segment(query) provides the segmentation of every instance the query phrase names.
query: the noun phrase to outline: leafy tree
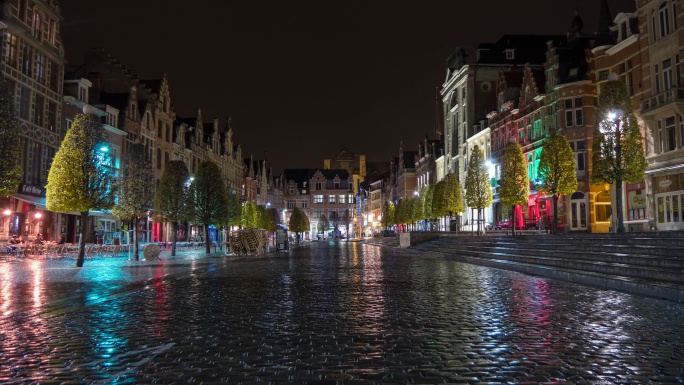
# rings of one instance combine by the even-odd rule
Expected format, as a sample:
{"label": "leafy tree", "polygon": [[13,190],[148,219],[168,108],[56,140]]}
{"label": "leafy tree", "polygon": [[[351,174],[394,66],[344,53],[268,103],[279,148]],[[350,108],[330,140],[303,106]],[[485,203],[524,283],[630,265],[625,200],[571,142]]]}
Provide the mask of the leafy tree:
{"label": "leafy tree", "polygon": [[89,210],[109,210],[113,206],[117,189],[115,169],[111,165],[111,157],[106,149],[107,137],[104,129],[98,117],[91,115],[77,114],[60,147],[56,154],[49,172],[46,190],[46,203],[49,211],[62,212],[74,211],[80,213],[80,226],[79,249],[76,265],[82,267],[84,262]]}
{"label": "leafy tree", "polygon": [[523,204],[528,201],[529,191],[529,177],[527,172],[526,161],[520,145],[513,139],[508,142],[504,150],[502,165],[502,173],[500,181],[501,190],[500,191],[500,199],[503,204],[513,206],[513,236],[515,236],[516,221],[515,214],[515,206]]}
{"label": "leafy tree", "polygon": [[466,192],[465,197],[467,205],[477,209],[478,217],[478,235],[481,231],[481,221],[483,210],[492,203],[492,193],[488,170],[485,165],[483,153],[477,144],[473,149],[469,162],[465,184]]}
{"label": "leafy tree", "polygon": [[423,192],[421,195],[424,200],[424,216],[430,223],[430,230],[432,230],[432,221],[436,216],[433,212],[433,200],[435,189],[435,185],[433,184],[423,188]]}
{"label": "leafy tree", "polygon": [[191,221],[202,224],[205,236],[205,253],[210,254],[211,241],[209,238],[209,225],[220,225],[225,219],[228,209],[228,197],[225,185],[223,181],[219,167],[212,161],[206,160],[200,163],[196,174],[191,186]]}
{"label": "leafy tree", "polygon": [[318,230],[323,232],[325,239],[325,234],[328,230],[330,226],[330,223],[328,219],[325,215],[326,214],[321,214],[318,224]]}
{"label": "leafy tree", "polygon": [[594,131],[592,149],[592,172],[591,179],[593,183],[598,184],[606,183],[615,185],[616,193],[616,210],[617,232],[624,232],[622,204],[623,199],[622,186],[623,182],[636,182],[643,179],[646,166],[643,144],[643,139],[636,119],[634,115],[629,95],[624,83],[618,80],[611,80],[601,85],[596,114],[598,123]]}
{"label": "leafy tree", "polygon": [[308,218],[304,212],[299,208],[295,207],[292,212],[288,225],[289,229],[297,234],[297,239],[299,242],[299,233],[306,231],[308,231],[310,224]]}
{"label": "leafy tree", "polygon": [[154,197],[154,172],[151,163],[146,155],[144,146],[141,143],[137,142],[128,146],[124,162],[124,166],[120,186],[120,191],[116,205],[112,208],[112,214],[119,219],[128,221],[132,224],[134,252],[135,260],[139,260],[139,242],[138,225],[141,218],[145,217],[150,209],[152,209]]}
{"label": "leafy tree", "polygon": [[394,218],[394,223],[398,225],[403,225],[406,221],[407,216],[406,213],[406,204],[404,199],[400,199],[397,204],[395,209]]}
{"label": "leafy tree", "polygon": [[174,160],[167,163],[159,184],[155,194],[154,205],[154,211],[157,221],[171,224],[172,232],[172,244],[171,255],[175,257],[177,237],[178,223],[182,221],[187,221],[192,215],[191,201],[192,197],[189,186],[189,175],[188,170],[184,162],[179,160]]}
{"label": "leafy tree", "polygon": [[395,208],[394,204],[390,201],[386,201],[382,212],[382,223],[385,228],[388,228],[395,223]]}
{"label": "leafy tree", "polygon": [[228,196],[228,202],[226,223],[229,227],[241,225],[241,221],[243,206],[240,198],[233,189]]}
{"label": "leafy tree", "polygon": [[0,197],[7,197],[17,192],[21,179],[21,162],[17,161],[21,158],[20,137],[20,129],[16,117],[14,109],[14,96],[12,91],[8,89],[6,80],[2,76],[0,79]]}
{"label": "leafy tree", "polygon": [[558,134],[554,134],[545,140],[542,149],[538,171],[538,175],[543,181],[542,191],[548,195],[553,195],[553,199],[554,203],[552,232],[556,232],[558,221],[558,211],[557,209],[559,196],[573,193],[577,188],[576,168],[574,152],[565,136]]}
{"label": "leafy tree", "polygon": [[455,174],[450,173],[445,176],[445,178],[437,184],[434,196],[433,197],[433,213],[436,209],[438,216],[447,216],[450,218],[459,213],[463,212],[465,208],[462,197],[460,184]]}
{"label": "leafy tree", "polygon": [[341,217],[341,222],[342,224],[345,228],[347,240],[348,242],[350,237],[349,231],[349,227],[353,219],[353,217],[349,209],[345,209]]}
{"label": "leafy tree", "polygon": [[259,228],[260,224],[258,208],[256,203],[250,202],[245,202],[242,212],[241,219],[241,226],[244,228]]}
{"label": "leafy tree", "polygon": [[334,231],[334,239],[338,239],[338,236],[339,226],[341,222],[341,217],[336,211],[332,211],[330,214],[330,218],[329,219],[331,224],[332,224]]}
{"label": "leafy tree", "polygon": [[424,219],[424,197],[419,195],[411,199],[411,212],[410,216],[411,218],[411,222],[414,224],[418,223],[420,220]]}

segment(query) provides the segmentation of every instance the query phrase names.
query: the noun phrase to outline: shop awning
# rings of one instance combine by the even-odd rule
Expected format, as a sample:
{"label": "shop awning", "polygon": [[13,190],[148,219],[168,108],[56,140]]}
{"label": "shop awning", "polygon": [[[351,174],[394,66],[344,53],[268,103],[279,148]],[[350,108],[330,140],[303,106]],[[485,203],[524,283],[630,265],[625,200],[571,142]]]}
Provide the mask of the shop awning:
{"label": "shop awning", "polygon": [[46,198],[44,197],[40,197],[22,194],[14,194],[13,196],[17,199],[36,205],[36,207],[43,210],[47,210],[46,205]]}

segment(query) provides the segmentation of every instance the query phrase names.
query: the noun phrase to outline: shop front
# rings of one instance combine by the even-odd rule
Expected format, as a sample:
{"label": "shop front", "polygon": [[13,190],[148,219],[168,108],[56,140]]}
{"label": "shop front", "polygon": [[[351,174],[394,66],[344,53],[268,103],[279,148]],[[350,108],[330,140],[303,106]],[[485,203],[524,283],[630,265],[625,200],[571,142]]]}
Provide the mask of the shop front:
{"label": "shop front", "polygon": [[682,207],[684,202],[684,173],[680,172],[667,175],[660,175],[654,176],[654,181],[653,185],[655,202],[655,223],[657,230],[684,230],[684,208]]}
{"label": "shop front", "polygon": [[22,183],[19,187],[19,193],[15,194],[11,197],[0,200],[0,208],[2,211],[2,215],[0,219],[0,241],[7,239],[14,235],[26,242],[33,241],[39,233],[46,240],[54,240],[59,238],[56,224],[53,224],[53,213],[47,210],[45,202],[45,189],[40,186],[31,185]]}

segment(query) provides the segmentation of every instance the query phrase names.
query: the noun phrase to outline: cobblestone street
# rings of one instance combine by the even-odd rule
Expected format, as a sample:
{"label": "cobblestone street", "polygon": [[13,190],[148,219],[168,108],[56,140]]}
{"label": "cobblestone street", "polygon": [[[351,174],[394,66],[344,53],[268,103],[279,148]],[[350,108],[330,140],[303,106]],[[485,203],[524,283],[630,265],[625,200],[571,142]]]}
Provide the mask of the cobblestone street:
{"label": "cobblestone street", "polygon": [[0,383],[97,383],[374,384],[493,383],[657,384],[684,383],[684,305],[523,275],[512,272],[425,257],[416,257],[362,243],[313,242],[283,253],[252,257],[207,257],[193,252],[152,262],[113,259],[89,260],[81,270],[73,267],[74,261],[22,261],[0,264]]}

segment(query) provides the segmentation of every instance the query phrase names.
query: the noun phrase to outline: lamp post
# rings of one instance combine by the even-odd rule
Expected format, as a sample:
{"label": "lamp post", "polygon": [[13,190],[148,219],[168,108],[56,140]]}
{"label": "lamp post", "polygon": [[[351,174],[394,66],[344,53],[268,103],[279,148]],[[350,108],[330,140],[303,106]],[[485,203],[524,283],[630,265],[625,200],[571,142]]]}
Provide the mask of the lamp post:
{"label": "lamp post", "polygon": [[[599,125],[601,132],[605,137],[608,145],[607,154],[613,161],[613,166],[615,170],[620,170],[624,167],[622,159],[622,129],[623,123],[620,117],[623,113],[619,110],[613,110],[608,113],[607,117],[610,124],[606,125]],[[620,172],[615,172],[615,186],[615,231],[621,233],[625,231],[625,227],[623,219],[622,206],[622,178]]]}

